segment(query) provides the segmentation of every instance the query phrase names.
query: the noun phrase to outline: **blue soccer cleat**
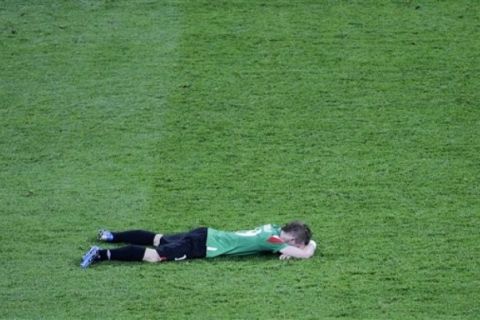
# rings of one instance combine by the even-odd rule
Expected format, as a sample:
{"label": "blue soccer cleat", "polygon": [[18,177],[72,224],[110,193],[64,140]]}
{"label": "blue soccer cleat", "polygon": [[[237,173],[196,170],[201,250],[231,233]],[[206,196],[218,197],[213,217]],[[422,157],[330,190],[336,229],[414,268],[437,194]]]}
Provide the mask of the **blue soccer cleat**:
{"label": "blue soccer cleat", "polygon": [[111,232],[107,230],[101,229],[103,230],[99,230],[97,238],[102,241],[109,242],[111,242],[113,239],[114,238],[112,232]]}
{"label": "blue soccer cleat", "polygon": [[98,250],[99,252],[100,248],[96,246],[94,246],[90,248],[90,249],[83,257],[80,266],[85,269],[85,268],[89,267],[92,263],[96,261],[98,254]]}

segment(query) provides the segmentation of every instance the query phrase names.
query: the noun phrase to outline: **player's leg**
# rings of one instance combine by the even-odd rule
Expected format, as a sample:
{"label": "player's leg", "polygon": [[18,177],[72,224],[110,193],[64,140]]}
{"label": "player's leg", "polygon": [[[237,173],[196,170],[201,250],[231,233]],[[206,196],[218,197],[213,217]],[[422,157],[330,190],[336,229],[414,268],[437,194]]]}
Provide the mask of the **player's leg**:
{"label": "player's leg", "polygon": [[128,261],[136,261],[157,262],[161,262],[162,260],[155,249],[148,248],[139,246],[129,245],[131,246],[121,247],[123,248],[102,250],[99,251],[100,261],[105,260]]}
{"label": "player's leg", "polygon": [[137,245],[151,246],[152,245],[159,245],[162,237],[162,234],[152,232],[143,230],[132,230],[120,232],[113,232],[106,230],[100,230],[98,234],[98,239],[102,241],[114,243],[125,243]]}
{"label": "player's leg", "polygon": [[[147,247],[132,245],[114,249],[102,249],[98,247],[93,247],[83,256],[81,264],[82,268],[86,268],[93,263],[104,261],[114,260],[121,261],[152,261],[151,254],[151,250],[155,251],[156,250],[145,248]],[[149,251],[149,255],[147,260],[144,260],[147,250]]]}
{"label": "player's leg", "polygon": [[[185,253],[189,252],[188,245],[180,242],[175,244],[174,243],[168,244],[169,248],[165,248],[158,251],[158,246],[157,250],[153,249],[140,246],[132,245],[114,249],[101,249],[98,247],[93,247],[83,256],[81,264],[80,264],[82,268],[88,268],[91,264],[103,261],[135,261],[158,262],[169,260],[174,260],[178,257],[183,257],[182,260],[187,257]],[[161,252],[162,256],[158,253]]]}
{"label": "player's leg", "polygon": [[153,262],[153,263],[157,262],[161,262],[162,260],[160,256],[157,251],[158,250],[147,248],[145,251],[143,259],[143,261],[149,262]]}
{"label": "player's leg", "polygon": [[143,261],[144,254],[147,248],[142,246],[132,245],[122,247],[113,249],[107,249],[99,250],[99,260],[102,261],[106,260],[127,261]]}

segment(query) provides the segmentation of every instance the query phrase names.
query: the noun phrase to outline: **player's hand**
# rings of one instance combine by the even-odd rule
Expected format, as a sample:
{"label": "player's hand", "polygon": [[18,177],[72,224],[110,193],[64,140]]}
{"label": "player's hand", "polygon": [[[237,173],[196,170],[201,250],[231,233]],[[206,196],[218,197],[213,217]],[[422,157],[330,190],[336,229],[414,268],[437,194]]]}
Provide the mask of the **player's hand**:
{"label": "player's hand", "polygon": [[291,258],[291,256],[283,254],[281,255],[280,255],[279,259],[282,260],[287,260]]}

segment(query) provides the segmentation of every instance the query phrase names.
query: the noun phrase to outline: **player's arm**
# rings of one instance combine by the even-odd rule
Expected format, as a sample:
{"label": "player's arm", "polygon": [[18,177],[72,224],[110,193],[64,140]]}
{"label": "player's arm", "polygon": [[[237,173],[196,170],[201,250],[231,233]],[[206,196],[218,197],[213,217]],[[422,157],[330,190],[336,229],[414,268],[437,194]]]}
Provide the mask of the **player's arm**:
{"label": "player's arm", "polygon": [[293,246],[290,245],[280,250],[281,255],[279,259],[288,259],[291,257],[295,258],[306,259],[312,257],[315,251],[317,246],[315,241],[311,240],[310,241],[307,245],[302,248],[297,247]]}

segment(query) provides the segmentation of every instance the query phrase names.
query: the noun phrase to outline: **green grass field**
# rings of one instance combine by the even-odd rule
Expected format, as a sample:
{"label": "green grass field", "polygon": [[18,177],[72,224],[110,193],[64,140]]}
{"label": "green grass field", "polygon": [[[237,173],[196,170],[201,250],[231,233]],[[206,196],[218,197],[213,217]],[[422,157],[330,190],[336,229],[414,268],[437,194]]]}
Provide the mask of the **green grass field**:
{"label": "green grass field", "polygon": [[[0,238],[1,244],[0,319],[478,319],[480,315],[480,43],[480,1],[457,0],[336,1],[332,0],[152,1],[21,1],[0,1]],[[246,229],[265,223],[283,223],[294,218],[308,221],[320,246],[314,258],[306,261],[281,261],[272,255],[159,264],[105,263],[83,271],[79,266],[81,256],[94,243],[98,228],[122,229],[139,228],[173,232],[203,225],[229,230]]]}

